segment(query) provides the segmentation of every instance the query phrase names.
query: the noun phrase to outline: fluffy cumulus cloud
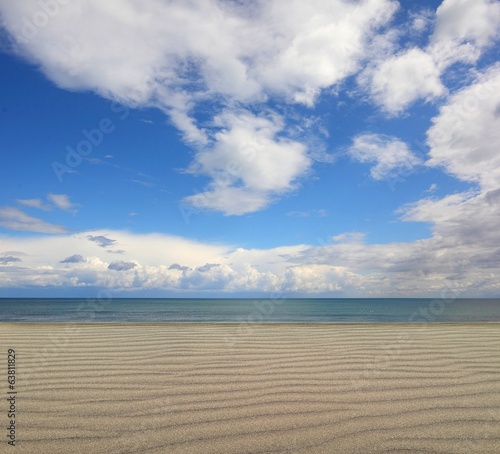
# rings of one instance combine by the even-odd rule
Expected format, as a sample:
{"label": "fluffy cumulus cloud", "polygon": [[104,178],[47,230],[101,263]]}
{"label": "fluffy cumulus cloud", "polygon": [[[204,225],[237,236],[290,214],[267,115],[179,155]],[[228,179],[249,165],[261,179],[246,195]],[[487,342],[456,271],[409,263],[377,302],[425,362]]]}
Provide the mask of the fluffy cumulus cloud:
{"label": "fluffy cumulus cloud", "polygon": [[373,179],[378,180],[397,177],[400,175],[405,175],[418,165],[421,164],[421,160],[409,150],[407,144],[394,137],[377,134],[363,134],[355,137],[352,146],[347,150],[347,154],[354,160],[363,163],[373,164],[370,173]]}
{"label": "fluffy cumulus cloud", "polygon": [[[479,58],[500,36],[500,4],[494,0],[444,0],[436,11],[433,31],[426,46],[422,48],[416,46],[391,54],[372,65],[359,78],[361,85],[367,88],[371,96],[384,110],[393,115],[399,114],[417,100],[432,101],[448,93],[442,81],[443,73],[452,65],[459,62],[465,64],[473,65]],[[419,21],[417,27],[424,26],[420,16]]]}
{"label": "fluffy cumulus cloud", "polygon": [[[10,260],[13,256],[5,255],[0,281],[0,287],[47,287],[105,289],[124,291],[149,289],[177,295],[197,291],[219,294],[257,292],[262,295],[279,293],[290,296],[304,294],[338,296],[493,296],[500,288],[500,235],[496,226],[500,208],[500,190],[483,194],[472,193],[441,199],[426,199],[405,208],[401,214],[404,222],[434,222],[433,235],[429,238],[409,243],[367,244],[364,234],[357,232],[347,233],[320,241],[315,244],[252,250],[221,245],[209,245],[161,235],[140,235],[116,231],[111,233],[119,243],[133,245],[120,261],[109,261],[105,250],[93,248],[84,234],[46,237],[2,238],[2,246],[18,250],[24,254],[21,262]],[[61,262],[57,250],[70,249],[80,252]]]}
{"label": "fluffy cumulus cloud", "polygon": [[216,118],[216,122],[222,130],[215,134],[215,144],[212,148],[199,151],[190,169],[192,173],[209,175],[213,181],[205,192],[185,198],[185,202],[193,205],[198,208],[214,208],[229,214],[241,214],[263,208],[274,195],[286,192],[293,188],[295,180],[311,166],[311,160],[307,155],[307,149],[303,144],[276,136],[283,130],[283,120],[275,116],[269,119],[255,116],[249,112],[226,113]]}
{"label": "fluffy cumulus cloud", "polygon": [[[210,279],[211,275],[220,271],[216,265],[225,261],[224,257],[229,249],[223,246],[208,245],[176,237],[156,234],[140,235],[123,232],[102,232],[94,231],[70,235],[18,237],[1,237],[0,247],[8,252],[1,253],[0,257],[7,257],[2,265],[8,265],[8,272],[2,273],[0,280],[0,286],[9,286],[14,284],[18,287],[45,286],[119,288],[129,289],[136,288],[177,289],[195,287],[195,283],[188,285],[188,281],[203,283]],[[107,238],[106,234],[113,237],[114,244],[126,247],[121,256],[121,260],[111,260],[106,248],[98,247],[87,237]],[[61,261],[60,250],[69,250],[75,253]],[[22,255],[22,262],[14,263],[9,257],[14,257]],[[195,280],[197,275],[205,275],[200,281]],[[15,255],[10,251],[17,251]],[[218,288],[223,288],[222,283]]]}
{"label": "fluffy cumulus cloud", "polygon": [[431,55],[419,49],[415,48],[404,53],[390,58],[382,63],[375,72],[371,84],[371,92],[375,100],[391,113],[399,112],[416,99],[421,98],[430,100],[445,93],[445,89],[440,80],[440,72]]}
{"label": "fluffy cumulus cloud", "polygon": [[103,3],[97,0],[66,2],[55,0],[53,13],[44,12],[39,1],[11,2],[3,0],[1,4],[6,26],[16,40],[22,52],[42,65],[42,69],[60,86],[73,89],[90,88],[106,96],[113,96],[131,103],[159,102],[166,108],[186,113],[190,99],[185,99],[181,84],[199,83],[200,92],[224,95],[242,101],[257,99],[273,91],[308,104],[321,89],[332,85],[353,72],[362,54],[365,41],[376,28],[389,20],[397,7],[396,2],[385,0],[365,0],[353,3],[319,0],[309,2],[277,0],[252,4],[226,1],[172,2],[123,0]]}
{"label": "fluffy cumulus cloud", "polygon": [[475,182],[485,189],[494,189],[500,187],[500,156],[498,152],[500,145],[500,65],[498,64],[486,70],[483,74],[479,74],[473,83],[454,94],[440,109],[439,115],[434,119],[432,127],[428,130],[428,144],[430,148],[428,166],[441,167],[454,176],[464,181]]}
{"label": "fluffy cumulus cloud", "polygon": [[[327,264],[307,264],[299,265],[290,260],[303,250],[311,250],[311,246],[301,246],[285,247],[267,250],[249,250],[191,242],[178,238],[159,235],[136,235],[117,231],[112,233],[119,243],[133,244],[134,248],[127,251],[123,260],[109,262],[104,251],[100,252],[90,245],[85,234],[50,237],[12,238],[7,241],[9,247],[14,247],[27,251],[19,268],[8,255],[3,262],[9,266],[0,279],[0,286],[9,287],[15,281],[17,287],[43,286],[105,288],[117,290],[152,289],[168,291],[178,294],[188,291],[247,292],[288,292],[292,293],[309,292],[317,294],[332,293],[339,294],[359,284],[359,278],[352,271]],[[70,248],[80,252],[60,261],[57,256],[57,251]],[[154,243],[155,248],[147,247]]]}
{"label": "fluffy cumulus cloud", "polygon": [[[273,98],[278,104],[313,106],[321,92],[340,83],[358,70],[367,53],[367,45],[381,27],[388,23],[398,6],[394,0],[364,0],[353,2],[338,0],[277,0],[249,3],[225,0],[187,1],[127,0],[103,2],[99,0],[52,1],[49,8],[37,0],[18,2],[0,0],[3,24],[12,37],[16,50],[39,66],[44,73],[60,87],[73,90],[89,90],[129,106],[154,106],[164,111],[183,134],[186,141],[198,150],[191,170],[208,175],[212,181],[207,188],[184,200],[189,204],[234,215],[260,210],[291,189],[312,164],[306,145],[286,138],[290,128],[290,119],[269,118],[268,113],[256,109],[255,114],[241,113],[235,106],[258,106],[260,102]],[[195,119],[198,105],[208,99],[216,100],[221,107],[214,117],[215,126],[200,126]],[[258,143],[253,156],[246,156],[238,139]],[[61,209],[75,209],[60,197],[52,201]],[[235,167],[228,171],[222,160],[231,161]],[[233,200],[237,196],[243,200],[237,208]],[[218,123],[225,123],[223,131]]]}
{"label": "fluffy cumulus cloud", "polygon": [[437,42],[449,40],[460,43],[470,40],[475,44],[479,46],[488,46],[498,34],[498,25],[500,21],[500,4],[494,0],[444,0],[437,10],[436,19],[436,26],[432,41]]}

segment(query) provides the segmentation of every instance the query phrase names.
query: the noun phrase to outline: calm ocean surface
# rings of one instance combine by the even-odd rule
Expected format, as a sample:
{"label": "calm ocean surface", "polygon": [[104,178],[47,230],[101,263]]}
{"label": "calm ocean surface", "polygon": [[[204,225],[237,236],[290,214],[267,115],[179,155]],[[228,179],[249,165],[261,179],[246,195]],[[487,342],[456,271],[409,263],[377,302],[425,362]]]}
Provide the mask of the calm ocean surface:
{"label": "calm ocean surface", "polygon": [[19,322],[226,322],[272,322],[276,323],[295,322],[451,322],[500,322],[500,299],[244,299],[120,299],[106,300],[84,299],[25,299],[3,298],[0,302],[0,321]]}

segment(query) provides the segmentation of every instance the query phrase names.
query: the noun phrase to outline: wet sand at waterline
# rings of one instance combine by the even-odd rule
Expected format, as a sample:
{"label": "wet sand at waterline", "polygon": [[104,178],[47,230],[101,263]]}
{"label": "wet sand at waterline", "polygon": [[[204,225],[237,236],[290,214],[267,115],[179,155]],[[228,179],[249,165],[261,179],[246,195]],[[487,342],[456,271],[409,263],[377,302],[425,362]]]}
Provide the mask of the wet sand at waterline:
{"label": "wet sand at waterline", "polygon": [[[500,324],[201,324],[182,323],[152,324],[88,324],[0,323],[0,341],[6,366],[8,348],[16,353],[16,448],[11,452],[28,453],[236,453],[500,453]],[[2,449],[7,448],[7,399],[2,399]],[[5,371],[2,394],[7,394],[7,375]]]}

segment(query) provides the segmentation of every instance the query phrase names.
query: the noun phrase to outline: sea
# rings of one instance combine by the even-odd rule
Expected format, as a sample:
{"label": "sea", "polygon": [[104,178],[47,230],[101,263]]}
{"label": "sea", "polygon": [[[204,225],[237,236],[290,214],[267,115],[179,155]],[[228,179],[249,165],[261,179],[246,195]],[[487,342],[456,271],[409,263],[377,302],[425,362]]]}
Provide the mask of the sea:
{"label": "sea", "polygon": [[500,299],[471,299],[445,298],[423,299],[385,298],[374,299],[334,298],[290,298],[275,297],[271,298],[241,299],[220,298],[138,299],[108,298],[94,299],[0,298],[0,322],[69,322],[92,323],[108,322],[123,323],[131,322],[150,323],[165,323],[169,322],[192,323],[210,322],[215,323],[381,323],[389,322],[412,323],[430,323],[447,322],[460,323],[483,322],[500,322]]}

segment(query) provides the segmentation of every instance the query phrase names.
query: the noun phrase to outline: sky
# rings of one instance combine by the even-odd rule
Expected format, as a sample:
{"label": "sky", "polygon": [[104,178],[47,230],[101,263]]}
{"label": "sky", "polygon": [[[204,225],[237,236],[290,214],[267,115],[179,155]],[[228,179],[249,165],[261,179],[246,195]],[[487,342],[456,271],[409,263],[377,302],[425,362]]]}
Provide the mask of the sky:
{"label": "sky", "polygon": [[500,293],[500,49],[500,2],[492,0],[397,1],[393,0],[70,0],[0,0],[0,296],[91,297],[104,293],[122,297],[270,297],[498,297]]}

